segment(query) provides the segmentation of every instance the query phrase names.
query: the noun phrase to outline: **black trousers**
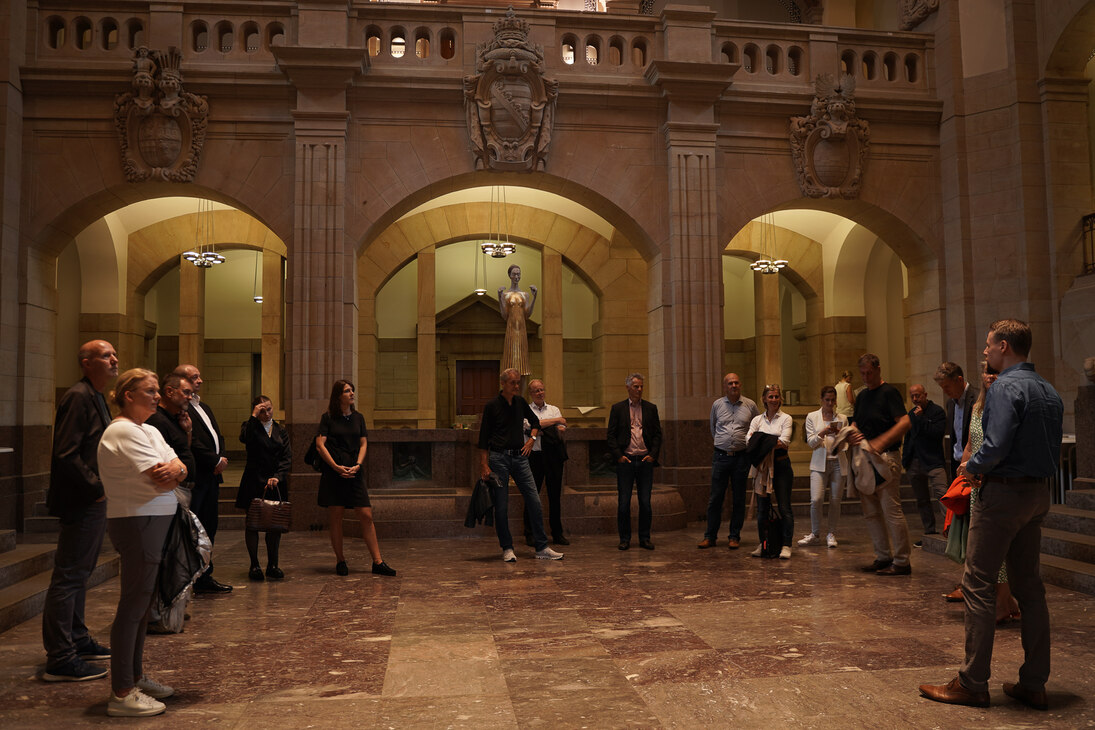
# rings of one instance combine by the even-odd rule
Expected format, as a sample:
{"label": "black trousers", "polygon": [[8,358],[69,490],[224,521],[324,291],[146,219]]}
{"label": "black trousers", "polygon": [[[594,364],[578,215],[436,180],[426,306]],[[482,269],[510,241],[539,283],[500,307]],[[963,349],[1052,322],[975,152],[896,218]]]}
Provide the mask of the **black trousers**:
{"label": "black trousers", "polygon": [[[219,486],[214,477],[199,480],[193,485],[190,509],[198,519],[206,531],[211,542],[213,544],[217,530],[219,513]],[[202,577],[212,577],[213,565],[212,560],[209,567]]]}
{"label": "black trousers", "polygon": [[[547,487],[550,527],[553,540],[564,536],[563,527],[561,521],[561,493],[564,462],[553,458],[545,457],[544,451],[534,451],[529,454],[529,461],[538,493],[546,481]],[[526,507],[524,514],[524,531],[526,536],[532,534],[528,511]]]}

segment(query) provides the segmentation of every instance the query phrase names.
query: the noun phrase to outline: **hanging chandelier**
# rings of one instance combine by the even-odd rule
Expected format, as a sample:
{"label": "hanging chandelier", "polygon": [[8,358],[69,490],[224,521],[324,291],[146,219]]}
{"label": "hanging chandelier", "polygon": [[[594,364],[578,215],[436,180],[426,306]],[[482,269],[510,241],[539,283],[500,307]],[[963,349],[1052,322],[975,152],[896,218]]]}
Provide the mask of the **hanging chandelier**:
{"label": "hanging chandelier", "polygon": [[763,216],[761,220],[762,229],[761,236],[760,257],[749,266],[754,271],[763,274],[776,274],[789,263],[785,259],[777,259],[775,254],[776,242],[776,237],[774,221],[774,215],[770,213]]}
{"label": "hanging chandelier", "polygon": [[195,228],[195,239],[193,249],[182,253],[182,258],[200,268],[208,268],[225,262],[225,257],[215,251],[214,225],[212,201],[202,199],[198,199],[198,205]]}
{"label": "hanging chandelier", "polygon": [[516,246],[509,241],[509,225],[504,186],[492,186],[488,219],[487,237],[479,242],[482,252],[494,258],[503,258],[515,252]]}

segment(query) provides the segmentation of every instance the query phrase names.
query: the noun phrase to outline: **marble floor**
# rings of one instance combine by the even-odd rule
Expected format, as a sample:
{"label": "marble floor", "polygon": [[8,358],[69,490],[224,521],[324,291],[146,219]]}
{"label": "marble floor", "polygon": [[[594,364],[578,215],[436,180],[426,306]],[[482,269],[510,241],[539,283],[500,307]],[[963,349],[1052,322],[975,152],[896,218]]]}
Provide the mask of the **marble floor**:
{"label": "marble floor", "polygon": [[[195,598],[185,634],[147,637],[144,666],[150,677],[178,688],[164,716],[134,723],[170,723],[170,727],[279,728],[622,728],[626,727],[849,728],[1095,727],[1095,598],[1049,587],[1055,642],[1048,714],[1029,710],[1002,694],[999,681],[1014,678],[1022,655],[1017,624],[1005,626],[997,634],[991,709],[939,705],[918,697],[917,684],[953,678],[962,655],[962,607],[940,598],[957,580],[958,568],[941,556],[916,553],[912,577],[877,577],[856,570],[870,558],[861,520],[850,518],[839,548],[797,548],[791,561],[750,559],[751,539],[739,551],[695,549],[703,527],[655,535],[656,550],[617,551],[613,536],[576,536],[563,562],[536,561],[530,548],[520,548],[517,564],[504,564],[489,531],[476,538],[386,540],[385,559],[400,572],[396,579],[372,576],[362,542],[351,544],[349,577],[336,577],[325,533],[292,533],[283,539],[281,564],[288,577],[283,583],[248,583],[242,533],[222,533],[217,540],[217,577],[237,586],[230,596]],[[115,722],[104,716],[108,680],[52,686],[36,678],[44,663],[38,619],[5,632],[0,643],[0,726],[7,728],[79,727]],[[99,639],[107,641],[119,584],[116,578],[88,592],[88,622]]]}

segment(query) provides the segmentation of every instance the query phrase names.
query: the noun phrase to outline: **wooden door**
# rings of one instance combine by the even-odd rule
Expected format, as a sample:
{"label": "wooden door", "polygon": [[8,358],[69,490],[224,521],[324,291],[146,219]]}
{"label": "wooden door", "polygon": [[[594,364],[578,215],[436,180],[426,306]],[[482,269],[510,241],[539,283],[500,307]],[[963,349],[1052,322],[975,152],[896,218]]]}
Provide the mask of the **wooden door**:
{"label": "wooden door", "polygon": [[500,365],[498,360],[481,361],[460,360],[456,361],[456,415],[480,415],[488,401],[497,396],[499,389],[499,381]]}

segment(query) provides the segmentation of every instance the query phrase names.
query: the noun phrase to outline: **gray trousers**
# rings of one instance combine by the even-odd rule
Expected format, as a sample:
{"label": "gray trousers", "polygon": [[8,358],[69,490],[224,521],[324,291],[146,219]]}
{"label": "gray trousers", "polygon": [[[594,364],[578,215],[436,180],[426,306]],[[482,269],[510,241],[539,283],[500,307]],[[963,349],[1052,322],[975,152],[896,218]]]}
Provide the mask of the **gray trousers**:
{"label": "gray trousers", "polygon": [[1050,672],[1050,621],[1040,569],[1041,524],[1050,507],[1050,492],[1043,479],[1017,484],[1005,484],[990,481],[980,491],[979,498],[972,506],[962,589],[965,605],[965,660],[959,672],[961,684],[971,691],[987,691],[996,624],[996,582],[1001,565],[1006,561],[1011,592],[1017,601],[1021,612],[1021,638],[1025,660],[1019,671],[1019,685],[1036,692],[1044,688]]}
{"label": "gray trousers", "polygon": [[945,520],[946,510],[938,500],[944,496],[949,485],[944,467],[927,468],[919,458],[913,458],[906,472],[916,499],[918,511],[925,533],[937,532],[937,514]]}
{"label": "gray trousers", "polygon": [[106,520],[106,501],[90,504],[80,517],[61,521],[51,580],[44,602],[42,618],[42,636],[47,655],[47,670],[59,668],[75,658],[79,648],[92,640],[83,619],[88,578],[96,565],[101,550]]}
{"label": "gray trousers", "polygon": [[875,553],[875,559],[881,561],[892,560],[895,565],[904,566],[910,563],[911,544],[906,520],[901,505],[899,489],[900,468],[895,465],[891,478],[879,485],[872,494],[859,493],[862,508]]}
{"label": "gray trousers", "polygon": [[121,583],[118,607],[111,632],[111,683],[116,696],[120,696],[134,686],[137,680],[143,677],[142,656],[147,624],[154,595],[155,583],[168,530],[174,515],[114,518],[107,520],[107,527],[111,540],[121,559]]}

